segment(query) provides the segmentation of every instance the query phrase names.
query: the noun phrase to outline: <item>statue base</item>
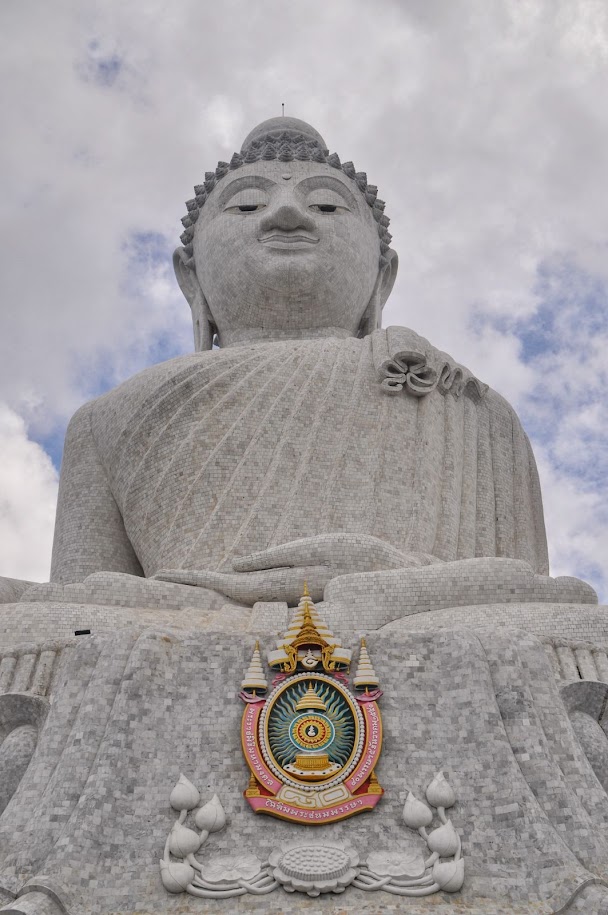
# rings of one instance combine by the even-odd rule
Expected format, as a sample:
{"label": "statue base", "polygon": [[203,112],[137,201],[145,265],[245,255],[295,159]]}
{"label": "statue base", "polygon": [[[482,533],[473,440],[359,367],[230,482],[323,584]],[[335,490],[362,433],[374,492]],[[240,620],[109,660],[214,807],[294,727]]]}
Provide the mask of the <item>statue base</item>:
{"label": "statue base", "polygon": [[[267,862],[275,850],[322,841],[354,848],[361,860],[377,852],[399,869],[408,856],[423,854],[425,842],[403,824],[403,807],[410,792],[420,799],[437,772],[445,773],[458,801],[448,814],[461,840],[466,863],[464,885],[454,896],[437,894],[427,900],[371,895],[351,885],[345,891],[349,899],[325,897],[323,911],[454,913],[574,912],[599,913],[608,902],[608,796],[601,782],[605,757],[590,759],[583,750],[585,727],[606,741],[605,703],[582,697],[608,686],[575,678],[556,680],[548,650],[530,633],[497,628],[396,631],[394,626],[368,635],[369,651],[381,667],[385,745],[376,772],[385,792],[375,811],[311,830],[309,826],[254,815],[242,792],[250,777],[240,749],[242,704],[238,696],[240,677],[251,656],[253,637],[245,632],[138,627],[72,639],[66,647],[55,646],[55,660],[44,687],[42,652],[37,652],[26,683],[22,653],[11,668],[22,680],[0,699],[3,728],[10,730],[6,699],[29,695],[36,682],[41,704],[50,690],[54,699],[39,719],[27,720],[40,731],[36,751],[0,821],[0,911],[50,915],[62,911],[87,915],[234,911],[235,901],[168,894],[160,880],[158,862],[175,819],[167,797],[182,771],[206,798],[217,793],[229,818],[227,828],[209,836],[201,855],[206,865],[236,869],[249,855]],[[311,911],[306,895],[281,892],[247,898],[246,911],[271,912]],[[267,632],[260,645],[265,655],[277,631]],[[560,698],[560,687],[569,691],[566,704]],[[560,645],[550,648],[559,663]]]}

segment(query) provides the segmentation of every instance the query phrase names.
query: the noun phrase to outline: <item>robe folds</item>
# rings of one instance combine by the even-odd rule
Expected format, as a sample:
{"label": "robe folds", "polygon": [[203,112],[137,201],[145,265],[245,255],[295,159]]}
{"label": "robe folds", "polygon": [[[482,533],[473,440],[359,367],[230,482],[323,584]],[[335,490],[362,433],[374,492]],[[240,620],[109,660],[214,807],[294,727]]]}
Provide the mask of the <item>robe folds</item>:
{"label": "robe folds", "polygon": [[[73,421],[86,465],[81,466],[69,434],[60,490],[54,561],[55,580],[75,580],[97,570],[90,564],[78,569],[77,548],[70,541],[67,519],[80,518],[77,535],[86,553],[88,527],[105,514],[96,502],[105,486],[144,574],[150,576],[160,569],[230,570],[233,558],[303,537],[336,532],[370,534],[405,552],[422,551],[446,561],[483,556],[523,558],[540,574],[548,571],[547,549],[538,475],[530,445],[514,411],[505,400],[411,330],[390,327],[365,338],[299,340],[241,345],[177,358],[144,371],[81,409]],[[89,508],[77,505],[76,479],[86,489],[89,474]]]}

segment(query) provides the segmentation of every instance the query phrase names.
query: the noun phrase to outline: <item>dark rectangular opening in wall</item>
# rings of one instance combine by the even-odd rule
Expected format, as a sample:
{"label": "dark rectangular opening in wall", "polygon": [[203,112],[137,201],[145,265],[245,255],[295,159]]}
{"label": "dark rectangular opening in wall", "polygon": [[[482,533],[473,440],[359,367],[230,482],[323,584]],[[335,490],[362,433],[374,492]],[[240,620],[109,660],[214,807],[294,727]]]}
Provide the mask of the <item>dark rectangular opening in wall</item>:
{"label": "dark rectangular opening in wall", "polygon": [[87,635],[91,634],[91,630],[89,629],[81,629],[73,631],[75,636],[83,635]]}

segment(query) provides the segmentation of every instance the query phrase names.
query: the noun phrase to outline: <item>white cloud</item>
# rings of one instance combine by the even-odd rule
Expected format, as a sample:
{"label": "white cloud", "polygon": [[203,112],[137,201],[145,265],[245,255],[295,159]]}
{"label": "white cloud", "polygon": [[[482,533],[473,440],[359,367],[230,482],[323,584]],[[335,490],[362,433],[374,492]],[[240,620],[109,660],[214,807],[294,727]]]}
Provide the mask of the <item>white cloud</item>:
{"label": "white cloud", "polygon": [[605,594],[608,584],[608,577],[606,573],[606,557],[608,553],[608,521],[605,501],[597,491],[589,490],[578,481],[557,469],[543,447],[537,447],[536,456],[544,495],[545,520],[550,533],[549,544],[551,575],[577,575],[592,584],[600,594]]}
{"label": "white cloud", "polygon": [[[368,171],[386,202],[402,267],[384,322],[408,324],[476,371],[530,417],[537,440],[546,447],[545,499],[550,541],[566,542],[566,513],[549,511],[552,503],[564,505],[563,486],[577,492],[579,468],[562,460],[573,448],[598,454],[593,406],[603,402],[603,386],[594,383],[584,394],[571,365],[583,363],[597,379],[604,356],[594,329],[571,320],[572,302],[563,302],[568,275],[556,273],[552,298],[571,348],[560,346],[551,372],[551,353],[527,360],[521,338],[545,301],[537,286],[540,267],[561,257],[608,282],[608,215],[603,192],[608,183],[608,110],[604,102],[608,62],[608,7],[603,0],[483,0],[311,1],[304,7],[275,0],[231,0],[213,5],[191,0],[87,3],[60,0],[47,7],[11,0],[0,5],[0,91],[5,93],[0,167],[5,222],[1,260],[0,392],[12,409],[27,419],[32,436],[46,435],[61,427],[83,398],[160,357],[169,340],[178,350],[191,348],[187,307],[172,281],[168,259],[191,188],[220,159],[228,159],[254,124],[282,110],[312,122],[341,157]],[[135,239],[148,232],[158,240],[134,252]],[[584,478],[586,497],[599,496],[600,484]],[[592,535],[601,543],[605,524],[596,514]],[[528,393],[545,387],[549,396],[530,401]],[[576,422],[582,399],[589,423]],[[166,252],[164,264],[149,256],[152,249]]]}
{"label": "white cloud", "polygon": [[0,573],[10,577],[44,581],[48,579],[57,490],[57,474],[48,456],[40,446],[29,440],[24,421],[0,401]]}

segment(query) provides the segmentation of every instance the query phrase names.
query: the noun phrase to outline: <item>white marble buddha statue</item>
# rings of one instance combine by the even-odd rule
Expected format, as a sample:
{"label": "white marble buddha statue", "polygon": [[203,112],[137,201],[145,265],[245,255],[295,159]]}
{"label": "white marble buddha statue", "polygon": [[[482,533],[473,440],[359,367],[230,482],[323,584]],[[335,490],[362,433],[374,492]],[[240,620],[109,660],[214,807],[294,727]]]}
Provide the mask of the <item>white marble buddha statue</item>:
{"label": "white marble buddha statue", "polygon": [[325,142],[311,126],[293,118],[277,118],[260,124],[245,140],[241,152],[209,174],[188,205],[183,244],[173,255],[177,278],[192,311],[196,352],[151,367],[77,411],[65,442],[53,554],[52,581],[67,585],[100,571],[194,585],[250,607],[255,600],[297,600],[305,577],[316,600],[331,580],[347,574],[433,566],[433,575],[450,574],[465,560],[474,579],[500,581],[502,568],[514,569],[556,598],[561,587],[568,599],[593,600],[584,584],[550,579],[539,481],[530,444],[512,407],[450,357],[407,328],[381,329],[381,312],[395,280],[397,265],[383,205],[365,175],[327,152]]}

